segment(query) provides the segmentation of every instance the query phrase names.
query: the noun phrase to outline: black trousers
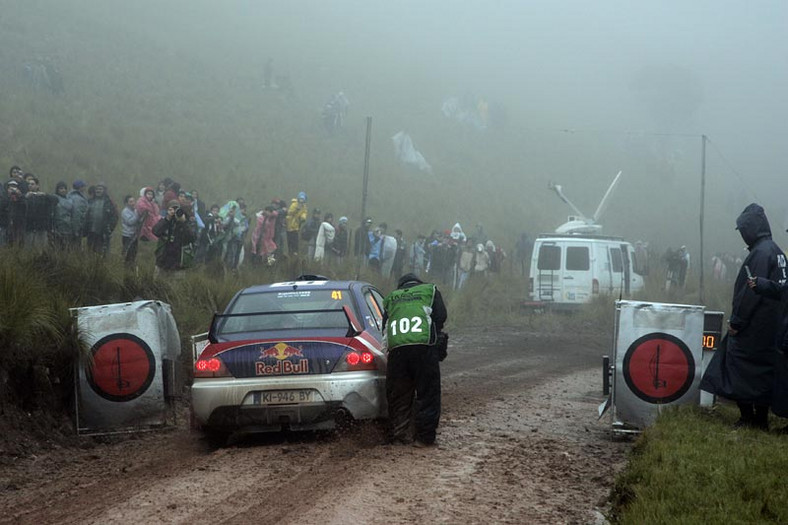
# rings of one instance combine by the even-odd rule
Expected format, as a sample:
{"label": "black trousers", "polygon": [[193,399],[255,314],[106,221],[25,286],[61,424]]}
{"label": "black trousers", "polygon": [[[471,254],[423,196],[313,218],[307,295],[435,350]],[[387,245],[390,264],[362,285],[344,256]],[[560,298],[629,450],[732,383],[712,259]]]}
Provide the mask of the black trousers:
{"label": "black trousers", "polygon": [[299,235],[299,231],[287,231],[287,235],[288,253],[291,255],[296,255],[298,252]]}
{"label": "black trousers", "polygon": [[122,245],[124,257],[124,260],[127,265],[133,266],[136,260],[137,253],[138,249],[138,237],[130,237],[122,236]]}
{"label": "black trousers", "polygon": [[391,350],[388,357],[386,390],[387,394],[389,421],[389,440],[408,441],[411,424],[415,426],[415,439],[428,444],[435,442],[436,430],[440,419],[441,403],[440,368],[436,347],[418,345],[401,347]]}
{"label": "black trousers", "polygon": [[768,418],[769,406],[742,402],[737,402],[737,405],[740,411],[740,417],[743,422],[751,423],[757,426],[764,427],[768,427]]}

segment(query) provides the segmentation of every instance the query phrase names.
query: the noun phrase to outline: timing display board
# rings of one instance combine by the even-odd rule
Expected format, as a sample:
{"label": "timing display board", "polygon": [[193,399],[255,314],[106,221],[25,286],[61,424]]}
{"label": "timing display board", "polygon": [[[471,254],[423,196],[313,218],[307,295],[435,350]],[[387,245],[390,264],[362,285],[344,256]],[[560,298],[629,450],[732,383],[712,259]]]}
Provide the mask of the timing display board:
{"label": "timing display board", "polygon": [[[703,347],[702,358],[702,371],[705,373],[706,368],[711,359],[718,348],[722,339],[724,322],[724,312],[716,311],[705,311],[704,316]],[[708,392],[700,391],[700,406],[711,406],[714,404],[715,396]]]}
{"label": "timing display board", "polygon": [[713,351],[717,349],[721,340],[723,334],[724,312],[712,311],[706,311],[704,315],[703,342],[703,351]]}

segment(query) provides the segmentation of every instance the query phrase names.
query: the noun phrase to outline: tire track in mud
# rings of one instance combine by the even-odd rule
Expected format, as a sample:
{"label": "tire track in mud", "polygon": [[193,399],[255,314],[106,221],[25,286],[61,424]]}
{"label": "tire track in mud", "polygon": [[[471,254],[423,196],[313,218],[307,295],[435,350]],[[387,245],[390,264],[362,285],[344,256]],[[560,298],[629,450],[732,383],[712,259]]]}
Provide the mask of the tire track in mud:
{"label": "tire track in mud", "polygon": [[[299,513],[285,516],[280,525],[451,523],[483,524],[490,523],[590,523],[604,506],[617,469],[623,464],[626,445],[609,443],[609,427],[597,421],[595,409],[601,396],[591,394],[597,372],[592,369],[556,377],[546,382],[537,382],[518,392],[502,393],[483,406],[452,404],[453,417],[444,419],[439,431],[439,447],[430,449],[396,446],[385,446],[359,450],[353,459],[356,466],[348,477],[335,487],[328,487]],[[236,523],[253,523],[246,519]]]}
{"label": "tire track in mud", "polygon": [[[172,475],[186,466],[182,458],[201,454],[204,448],[186,433],[175,432],[142,435],[119,444],[100,444],[88,450],[73,450],[63,449],[46,455],[25,465],[25,475],[33,480],[27,486],[23,484],[15,490],[0,493],[0,507],[7,510],[0,517],[0,523],[31,524],[58,524],[85,523],[98,508],[111,506],[137,485],[147,483],[168,474]],[[159,444],[156,456],[152,459],[148,453],[151,443]]]}
{"label": "tire track in mud", "polygon": [[182,419],[180,429],[86,450],[64,450],[25,464],[33,469],[32,474],[16,468],[20,480],[17,491],[0,493],[1,523],[47,524],[178,523],[207,523],[307,525],[362,523],[466,523],[581,522],[609,487],[613,467],[619,451],[610,449],[591,415],[600,396],[594,393],[594,375],[605,343],[600,335],[579,342],[576,334],[545,336],[512,331],[455,335],[451,342],[449,357],[443,365],[443,413],[438,448],[425,450],[382,445],[383,433],[380,425],[363,425],[356,431],[338,436],[281,433],[250,437],[230,447],[214,450],[186,430]]}
{"label": "tire track in mud", "polygon": [[[342,497],[345,487],[352,485],[364,477],[366,462],[356,460],[366,443],[359,444],[359,440],[366,442],[369,438],[360,436],[356,431],[324,443],[314,444],[321,450],[319,459],[300,471],[283,479],[278,476],[271,481],[278,486],[272,491],[249,498],[249,504],[231,514],[216,518],[216,523],[247,524],[258,524],[262,525],[288,523],[305,523],[302,517],[305,513],[320,507],[320,498],[328,492],[332,498]],[[379,437],[373,441],[378,446],[383,437],[381,433]],[[289,459],[293,460],[293,455],[289,454]],[[319,523],[327,523],[323,520]]]}
{"label": "tire track in mud", "polygon": [[267,524],[280,522],[309,503],[303,495],[311,487],[330,486],[335,487],[339,477],[338,467],[351,461],[358,445],[348,446],[335,440],[326,441],[323,436],[306,434],[295,437],[294,442],[282,441],[282,436],[269,435],[249,437],[230,447],[218,449],[198,459],[197,463],[176,476],[165,476],[148,485],[138,487],[140,491],[123,501],[117,502],[100,515],[93,517],[88,523],[101,524],[133,521],[143,523],[244,523]]}

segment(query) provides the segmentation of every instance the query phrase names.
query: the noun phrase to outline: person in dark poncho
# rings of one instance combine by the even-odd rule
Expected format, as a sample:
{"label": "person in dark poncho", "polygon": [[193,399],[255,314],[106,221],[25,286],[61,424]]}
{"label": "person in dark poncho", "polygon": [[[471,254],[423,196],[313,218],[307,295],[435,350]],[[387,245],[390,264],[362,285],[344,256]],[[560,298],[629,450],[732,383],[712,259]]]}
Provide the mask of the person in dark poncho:
{"label": "person in dark poncho", "polygon": [[[777,350],[777,356],[775,362],[775,377],[772,401],[772,412],[778,416],[788,418],[788,280],[778,281],[772,281],[762,277],[754,276],[748,280],[748,284],[757,294],[782,299],[782,320],[776,334],[775,343]],[[786,259],[781,253],[778,258]]]}
{"label": "person in dark poncho", "polygon": [[732,308],[726,345],[722,345],[709,364],[701,382],[701,389],[721,396],[736,401],[740,411],[740,418],[736,425],[768,429],[768,413],[773,397],[774,370],[777,353],[775,342],[780,320],[781,307],[778,299],[755,293],[748,283],[748,274],[779,283],[786,283],[786,264],[785,255],[772,239],[770,227],[763,208],[754,203],[747,206],[737,219],[736,227],[750,252],[741,267],[734,285]]}

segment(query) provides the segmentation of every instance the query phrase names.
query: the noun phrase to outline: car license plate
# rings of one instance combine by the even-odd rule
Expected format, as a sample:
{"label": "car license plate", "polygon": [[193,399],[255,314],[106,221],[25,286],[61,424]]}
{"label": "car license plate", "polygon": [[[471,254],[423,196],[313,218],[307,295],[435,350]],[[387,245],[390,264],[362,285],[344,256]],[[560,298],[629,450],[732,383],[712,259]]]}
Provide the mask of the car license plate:
{"label": "car license plate", "polygon": [[254,392],[254,404],[261,405],[275,405],[290,404],[307,403],[312,402],[315,398],[315,390],[274,390],[270,391]]}

